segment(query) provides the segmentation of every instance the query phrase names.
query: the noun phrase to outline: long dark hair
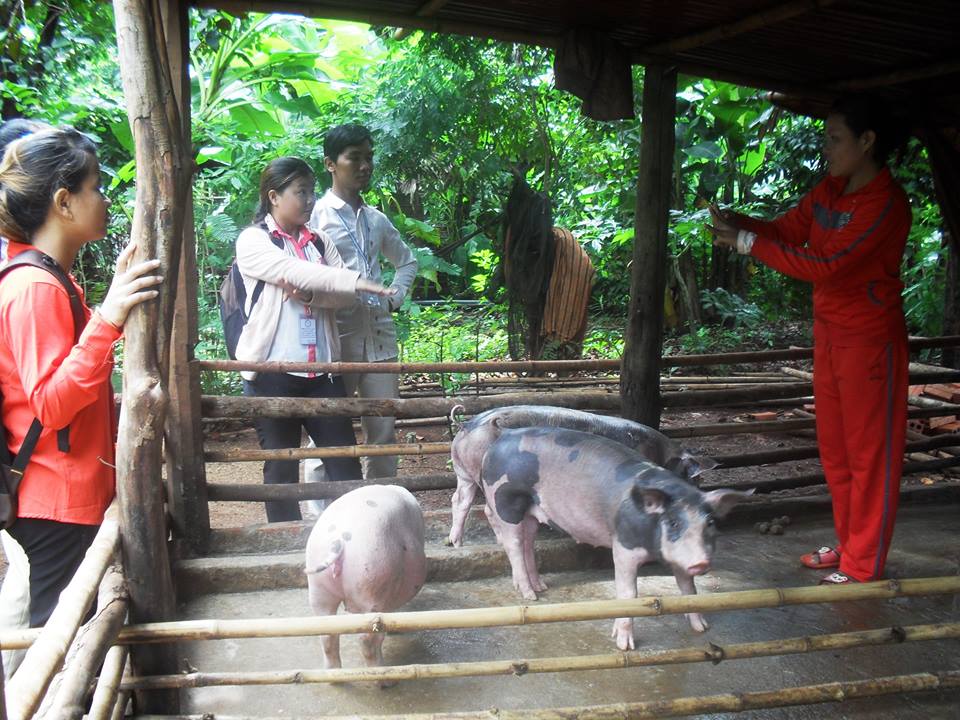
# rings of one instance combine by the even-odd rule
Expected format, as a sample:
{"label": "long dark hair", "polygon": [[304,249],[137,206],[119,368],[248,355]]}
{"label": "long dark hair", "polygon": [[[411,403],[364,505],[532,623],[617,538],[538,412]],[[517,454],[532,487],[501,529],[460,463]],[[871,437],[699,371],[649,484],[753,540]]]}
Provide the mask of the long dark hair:
{"label": "long dark hair", "polygon": [[261,173],[259,196],[259,205],[253,220],[254,224],[258,224],[264,221],[271,208],[269,196],[270,191],[281,193],[292,183],[298,179],[305,178],[315,179],[315,174],[312,168],[302,159],[291,156],[276,158],[268,164]]}
{"label": "long dark hair", "polygon": [[858,138],[868,131],[874,131],[876,138],[873,149],[873,159],[881,166],[885,165],[889,156],[907,142],[910,134],[909,121],[901,114],[895,113],[887,102],[880,98],[874,96],[858,94],[849,94],[839,97],[832,105],[829,114],[840,116],[851,131]]}
{"label": "long dark hair", "polygon": [[96,148],[91,139],[71,127],[45,129],[25,136],[8,144],[0,165],[0,234],[29,243],[33,235],[46,221],[54,194],[63,187],[72,193],[79,192],[83,183],[95,169],[97,163]]}

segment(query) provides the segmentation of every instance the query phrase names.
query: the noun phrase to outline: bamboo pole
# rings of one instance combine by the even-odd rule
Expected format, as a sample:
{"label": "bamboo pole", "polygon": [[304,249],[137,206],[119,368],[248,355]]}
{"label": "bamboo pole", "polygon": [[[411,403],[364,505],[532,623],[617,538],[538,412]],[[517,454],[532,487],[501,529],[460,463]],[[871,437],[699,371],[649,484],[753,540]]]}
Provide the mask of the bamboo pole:
{"label": "bamboo pole", "polygon": [[694,647],[674,649],[622,652],[594,655],[486,661],[421,664],[374,667],[202,673],[127,678],[121,687],[129,690],[172,689],[224,686],[280,685],[371,681],[375,682],[510,675],[519,677],[528,674],[588,671],[710,662],[714,665],[724,661],[841,650],[863,647],[960,638],[960,623],[945,623],[793,637],[776,640],[733,644],[721,646],[711,643],[705,648]]}
{"label": "bamboo pole", "polygon": [[[611,720],[615,718],[627,718],[634,720],[649,718],[679,717],[712,713],[728,713],[820,703],[837,702],[874,697],[917,692],[950,690],[960,688],[960,671],[941,671],[800,686],[768,691],[756,691],[687,697],[678,699],[588,706],[539,709],[504,709],[457,712],[446,712],[441,714],[414,713],[370,716],[380,720],[490,720],[561,720],[573,718],[577,720]],[[200,716],[137,716],[141,720],[205,720]],[[327,720],[356,720],[357,716],[327,716]],[[221,720],[275,720],[263,718],[244,718],[233,716]]]}
{"label": "bamboo pole", "polygon": [[84,713],[84,703],[88,692],[105,658],[126,618],[128,600],[121,567],[113,566],[100,583],[98,611],[96,616],[80,629],[72,645],[63,670],[58,676],[57,689],[52,682],[40,710],[35,716],[35,720],[79,720]]}
{"label": "bamboo pole", "polygon": [[88,720],[111,720],[117,703],[121,680],[127,663],[128,652],[126,645],[114,645],[107,654],[101,671],[88,714]]}
{"label": "bamboo pole", "polygon": [[[482,372],[569,372],[579,370],[599,370],[620,371],[621,359],[603,359],[599,360],[444,362],[436,363],[381,363],[339,362],[333,363],[255,362],[222,360],[196,360],[201,370],[276,372],[361,373],[421,374],[447,372],[477,373]],[[667,355],[661,357],[661,367],[696,367],[710,365],[729,365],[786,360],[808,360],[813,358],[813,348],[791,348],[785,349],[690,355]],[[908,339],[908,348],[913,351],[930,348],[960,347],[960,335]]]}
{"label": "bamboo pole", "polygon": [[452,473],[441,473],[430,475],[397,477],[386,479],[299,483],[284,485],[242,484],[208,484],[207,488],[210,501],[238,501],[305,500],[328,499],[336,498],[358,488],[387,482],[407,489],[413,492],[429,490],[452,489],[457,486],[456,474]]}
{"label": "bamboo pole", "polygon": [[[566,603],[506,606],[502,607],[284,618],[254,618],[231,620],[212,619],[131,625],[121,629],[117,642],[127,644],[160,643],[200,640],[306,636],[379,632],[405,632],[429,630],[511,626],[573,621],[597,620],[621,617],[652,617],[685,613],[751,609],[821,603],[960,593],[960,576],[879,581],[838,586],[823,586],[761,589],[700,595],[650,596],[626,600],[594,600]],[[27,647],[36,635],[31,629],[0,632],[3,648]]]}
{"label": "bamboo pole", "polygon": [[445,454],[450,450],[451,442],[435,442],[433,443],[403,443],[372,445],[332,446],[287,448],[268,450],[249,450],[235,449],[212,451],[206,451],[203,456],[207,462],[242,462],[272,460],[298,460],[314,458],[393,456],[393,455],[414,456]]}
{"label": "bamboo pole", "polygon": [[97,592],[98,587],[119,544],[119,530],[115,503],[109,507],[102,524],[84,558],[70,582],[62,592],[56,607],[45,626],[35,632],[36,641],[31,645],[19,669],[7,683],[7,709],[9,720],[29,720],[38,707],[48,686],[61,664]]}

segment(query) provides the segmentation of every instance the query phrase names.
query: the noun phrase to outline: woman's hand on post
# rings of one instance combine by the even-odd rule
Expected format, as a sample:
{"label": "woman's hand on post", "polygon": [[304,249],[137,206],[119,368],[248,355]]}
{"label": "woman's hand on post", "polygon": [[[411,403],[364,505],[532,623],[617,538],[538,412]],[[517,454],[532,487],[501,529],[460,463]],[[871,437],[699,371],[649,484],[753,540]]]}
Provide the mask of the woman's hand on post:
{"label": "woman's hand on post", "polygon": [[356,292],[367,292],[382,297],[390,297],[398,293],[398,288],[388,287],[361,276],[357,279]]}
{"label": "woman's hand on post", "polygon": [[160,260],[153,259],[131,265],[136,243],[131,241],[121,252],[117,260],[113,279],[106,295],[98,310],[99,314],[107,321],[118,328],[122,328],[131,309],[138,304],[157,297],[160,293],[155,287],[163,281],[163,276],[151,274],[160,267]]}
{"label": "woman's hand on post", "polygon": [[737,240],[739,229],[735,223],[734,218],[735,216],[733,212],[721,210],[716,204],[711,204],[709,208],[712,223],[705,226],[712,233],[715,245],[726,246],[735,249],[737,248]]}

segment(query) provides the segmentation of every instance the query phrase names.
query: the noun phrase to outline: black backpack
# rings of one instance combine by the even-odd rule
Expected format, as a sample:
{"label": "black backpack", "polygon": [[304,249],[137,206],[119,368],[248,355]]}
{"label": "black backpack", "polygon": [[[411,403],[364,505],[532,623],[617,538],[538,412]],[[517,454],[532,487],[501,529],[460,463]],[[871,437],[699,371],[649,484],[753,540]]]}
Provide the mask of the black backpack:
{"label": "black backpack", "polygon": [[[235,260],[234,260],[220,287],[218,304],[227,352],[230,359],[236,360],[236,348],[243,329],[249,318],[245,309],[247,296],[242,276]],[[259,299],[266,281],[258,280],[252,293],[250,308],[251,312]],[[284,245],[284,239],[269,231],[265,223],[260,223],[258,227],[267,232],[273,244],[282,249]],[[322,257],[324,255],[322,242],[316,234],[314,242]]]}
{"label": "black backpack", "polygon": [[[17,494],[24,471],[42,431],[42,425],[36,417],[28,430],[20,449],[15,457],[11,458],[7,441],[6,429],[0,421],[0,528],[9,528],[17,519]],[[35,249],[31,249],[22,252],[6,264],[0,271],[0,280],[15,268],[27,265],[44,269],[56,278],[67,292],[69,298],[74,324],[74,342],[76,343],[86,324],[82,301],[67,274],[53,258]],[[58,447],[61,452],[69,452],[69,425],[58,431]]]}

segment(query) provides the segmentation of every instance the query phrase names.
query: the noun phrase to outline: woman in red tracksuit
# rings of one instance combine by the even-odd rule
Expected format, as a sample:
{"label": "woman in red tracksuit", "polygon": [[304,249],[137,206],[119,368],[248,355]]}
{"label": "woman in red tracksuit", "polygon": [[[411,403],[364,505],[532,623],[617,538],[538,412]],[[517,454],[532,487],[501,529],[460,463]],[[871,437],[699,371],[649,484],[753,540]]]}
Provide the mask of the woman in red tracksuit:
{"label": "woman in red tracksuit", "polygon": [[905,439],[908,358],[906,329],[902,307],[900,266],[912,218],[908,199],[886,166],[886,158],[905,138],[878,101],[861,97],[845,97],[835,103],[827,119],[824,153],[830,173],[793,209],[771,223],[711,207],[715,244],[730,246],[783,273],[813,283],[814,317],[814,387],[819,454],[832,497],[837,546],[824,546],[800,558],[807,568],[838,568],[820,581],[831,585],[882,578],[897,511]]}

